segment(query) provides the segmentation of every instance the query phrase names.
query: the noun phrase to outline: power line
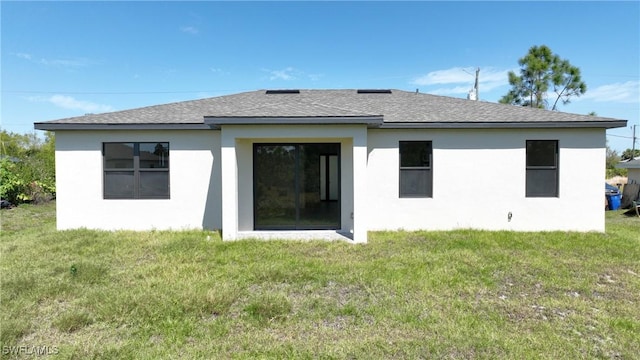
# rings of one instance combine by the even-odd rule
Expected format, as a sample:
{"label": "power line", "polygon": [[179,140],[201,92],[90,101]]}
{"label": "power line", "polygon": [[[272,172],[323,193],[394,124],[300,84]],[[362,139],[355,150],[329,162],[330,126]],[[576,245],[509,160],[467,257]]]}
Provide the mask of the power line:
{"label": "power line", "polygon": [[629,136],[618,135],[612,134],[607,134],[607,136],[619,137],[620,138],[633,139],[633,137]]}
{"label": "power line", "polygon": [[634,78],[638,78],[638,74],[629,75],[621,74],[600,74],[594,73],[596,74],[587,74],[591,77],[597,76],[598,77],[617,77]]}
{"label": "power line", "polygon": [[75,92],[59,91],[32,91],[10,90],[3,90],[2,93],[29,94],[62,94],[85,95],[124,95],[147,94],[170,94],[193,93],[205,93],[209,92],[232,91],[238,91],[236,90],[216,90],[184,91],[151,91],[129,92],[114,91],[112,92],[81,92],[73,91]]}

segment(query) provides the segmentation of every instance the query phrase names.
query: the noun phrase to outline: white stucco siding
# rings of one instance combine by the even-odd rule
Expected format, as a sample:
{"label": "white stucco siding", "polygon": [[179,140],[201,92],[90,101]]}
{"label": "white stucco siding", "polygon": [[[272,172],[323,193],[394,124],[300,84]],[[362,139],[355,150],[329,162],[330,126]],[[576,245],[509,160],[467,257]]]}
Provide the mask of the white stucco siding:
{"label": "white stucco siding", "polygon": [[[576,129],[546,130],[517,129],[509,130],[474,129],[465,130],[370,130],[368,137],[368,229],[373,230],[417,229],[444,230],[463,228],[533,231],[553,230],[604,231],[604,216],[602,184],[605,154],[605,135],[602,129]],[[407,140],[422,140],[433,141],[433,198],[399,198],[399,163],[398,142]],[[559,140],[559,196],[554,198],[526,198],[525,193],[526,165],[525,140]],[[508,213],[513,216],[509,222]]]}
{"label": "white stucco siding", "polygon": [[[218,160],[220,156],[220,134],[216,131],[173,130],[169,131],[56,131],[57,219],[57,229],[85,228],[110,230],[125,229],[136,230],[165,229],[221,229],[221,206],[220,165]],[[143,200],[137,199],[125,200],[103,199],[103,170],[102,147],[104,142],[157,142],[169,142],[170,152],[170,199],[162,200]]]}
{"label": "white stucco siding", "polygon": [[[253,232],[253,143],[337,142],[341,144],[341,231],[352,233],[354,242],[366,242],[368,230],[444,230],[462,228],[529,231],[552,230],[604,231],[604,213],[602,185],[605,160],[605,131],[601,129],[473,129],[411,130],[367,129],[364,125],[292,126],[237,126],[225,125],[221,131],[195,130],[138,131],[56,131],[57,229],[86,228],[114,230],[119,229],[145,230],[152,229],[222,229],[224,240],[237,238],[240,232]],[[103,200],[103,169],[102,148],[103,142],[170,142],[170,200]],[[433,198],[399,198],[399,162],[398,143],[405,140],[428,140],[433,144]],[[526,198],[525,193],[526,165],[525,140],[557,140],[559,145],[559,196],[551,198]]]}

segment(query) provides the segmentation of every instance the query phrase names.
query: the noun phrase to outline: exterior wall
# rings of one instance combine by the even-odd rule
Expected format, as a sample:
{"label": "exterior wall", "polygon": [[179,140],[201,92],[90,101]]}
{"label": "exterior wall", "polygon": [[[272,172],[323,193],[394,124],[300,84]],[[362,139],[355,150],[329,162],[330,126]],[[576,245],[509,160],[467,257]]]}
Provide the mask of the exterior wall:
{"label": "exterior wall", "polygon": [[253,143],[274,143],[335,142],[341,144],[341,232],[351,233],[355,242],[365,242],[367,233],[364,208],[366,201],[366,156],[367,130],[364,125],[319,126],[315,125],[299,126],[282,126],[278,125],[264,126],[244,126],[224,125],[221,132],[222,178],[223,240],[233,240],[238,238],[238,232],[253,231]]}
{"label": "exterior wall", "polygon": [[[553,230],[604,231],[604,209],[602,205],[602,185],[605,162],[605,131],[601,129],[525,129],[413,130],[370,130],[368,136],[368,167],[367,171],[368,191],[367,221],[370,230],[420,229],[439,230],[463,228],[528,231]],[[433,198],[399,198],[399,163],[398,142],[402,140],[429,140],[433,142]],[[525,146],[526,140],[559,140],[559,196],[555,198],[525,198]],[[509,222],[508,213],[513,216]]]}
{"label": "exterior wall", "polygon": [[628,182],[626,182],[630,184],[633,183],[639,183],[640,185],[640,168],[631,168],[629,169],[628,170]]}
{"label": "exterior wall", "polygon": [[[341,230],[352,234],[354,242],[367,242],[367,230],[443,230],[463,228],[528,231],[553,230],[604,231],[604,209],[602,205],[602,177],[605,161],[605,131],[600,129],[426,130],[367,130],[364,125],[316,126],[239,126],[225,125],[221,131],[193,130],[149,131],[56,131],[57,229],[86,228],[113,230],[120,229],[144,230],[153,229],[223,229],[224,240],[236,239],[239,232],[253,231],[253,144],[273,142],[337,142],[341,144]],[[102,142],[128,142],[161,141],[170,143],[170,200],[103,200]],[[433,142],[433,198],[399,198],[399,165],[398,142],[402,140],[429,140]],[[546,139],[559,141],[559,196],[555,198],[525,198],[525,141]]]}
{"label": "exterior wall", "polygon": [[[171,130],[173,131],[56,131],[57,229],[85,228],[110,230],[125,229],[137,230],[162,229],[221,229],[221,206],[220,163],[214,159],[220,159],[220,132],[214,131]],[[170,150],[170,200],[125,200],[103,199],[103,171],[102,142],[145,142],[160,141],[169,142]]]}

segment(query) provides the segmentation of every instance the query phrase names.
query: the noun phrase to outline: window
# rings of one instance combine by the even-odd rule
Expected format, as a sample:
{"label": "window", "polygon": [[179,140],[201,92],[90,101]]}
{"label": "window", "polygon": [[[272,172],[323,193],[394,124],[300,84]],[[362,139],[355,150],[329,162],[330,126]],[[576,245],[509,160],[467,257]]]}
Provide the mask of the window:
{"label": "window", "polygon": [[399,145],[400,161],[400,180],[399,193],[400,197],[432,197],[432,143],[429,141],[400,141]]}
{"label": "window", "polygon": [[558,197],[558,141],[554,140],[526,140],[526,197]]}
{"label": "window", "polygon": [[104,174],[103,195],[104,199],[169,199],[169,142],[128,142],[126,143],[103,143]]}

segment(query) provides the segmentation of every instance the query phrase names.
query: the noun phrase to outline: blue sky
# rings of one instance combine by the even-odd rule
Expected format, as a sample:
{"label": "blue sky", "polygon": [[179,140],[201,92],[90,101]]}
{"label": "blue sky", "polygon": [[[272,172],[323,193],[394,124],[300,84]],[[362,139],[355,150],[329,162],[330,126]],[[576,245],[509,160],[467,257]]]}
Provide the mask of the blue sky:
{"label": "blue sky", "polygon": [[[584,114],[594,111],[599,115],[629,120],[629,126],[640,123],[640,2],[624,2],[159,2],[57,2],[1,1],[1,121],[3,129],[19,133],[32,132],[34,122],[261,89],[280,88],[390,88],[464,98],[473,84],[475,67],[480,67],[480,100],[495,102],[508,91],[507,71],[518,69],[517,61],[534,45],[547,45],[556,53],[580,68],[588,89],[585,95],[560,108],[561,111]],[[619,151],[631,147],[631,128],[608,130],[609,145]]]}

